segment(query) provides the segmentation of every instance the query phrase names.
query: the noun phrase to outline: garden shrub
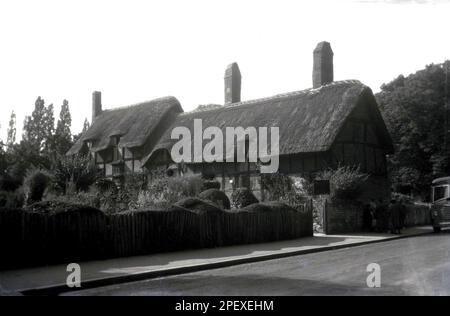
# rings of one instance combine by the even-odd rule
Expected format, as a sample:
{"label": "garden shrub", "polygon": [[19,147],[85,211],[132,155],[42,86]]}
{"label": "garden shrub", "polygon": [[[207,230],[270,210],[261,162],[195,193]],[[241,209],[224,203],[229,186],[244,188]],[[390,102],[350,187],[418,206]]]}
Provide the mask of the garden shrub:
{"label": "garden shrub", "polygon": [[113,213],[125,211],[131,209],[135,209],[138,202],[141,189],[145,183],[143,175],[127,175],[124,180],[123,185],[119,189],[113,180],[104,178],[98,180],[87,190],[77,190],[76,184],[70,181],[66,186],[66,193],[63,195],[51,196],[45,199],[50,200],[69,203],[79,204],[98,208],[107,213]]}
{"label": "garden shrub", "polygon": [[43,214],[53,214],[65,212],[86,212],[97,213],[103,215],[105,214],[102,211],[96,208],[85,205],[78,203],[73,203],[58,201],[43,201],[37,202],[26,206],[23,210],[30,212],[35,212]]}
{"label": "garden shrub", "polygon": [[298,211],[285,203],[276,201],[270,201],[268,202],[260,202],[249,205],[238,210],[238,212],[271,212],[275,214],[276,213],[288,211],[296,212]]}
{"label": "garden shrub", "polygon": [[215,189],[220,190],[221,186],[221,185],[218,181],[214,180],[206,180],[203,182],[202,191],[205,191],[209,189]]}
{"label": "garden shrub", "polygon": [[75,155],[73,156],[59,156],[54,167],[54,174],[56,183],[61,190],[65,193],[67,183],[71,182],[74,183],[77,191],[81,190],[86,192],[89,188],[100,176],[95,164],[89,155]]}
{"label": "garden shrub", "polygon": [[290,177],[286,175],[277,173],[270,174],[262,174],[262,185],[263,189],[267,192],[267,199],[272,201],[279,200],[288,192],[292,190],[293,183]]}
{"label": "garden shrub", "polygon": [[172,211],[178,209],[193,211],[199,214],[215,212],[216,213],[220,213],[223,211],[218,207],[208,202],[197,198],[188,197],[188,198],[183,199],[173,204],[171,208]]}
{"label": "garden shrub", "polygon": [[239,209],[237,209],[234,211],[240,213],[245,212],[251,212],[249,213],[258,212],[269,212],[272,210],[264,203],[254,203],[249,205],[248,205]]}
{"label": "garden shrub", "polygon": [[231,198],[231,203],[233,208],[242,208],[252,204],[260,202],[258,200],[252,192],[247,188],[238,188],[232,193]]}
{"label": "garden shrub", "polygon": [[103,179],[98,179],[95,183],[95,187],[97,188],[99,192],[104,193],[111,191],[115,192],[116,190],[117,192],[117,187],[115,183],[115,182],[110,179],[102,178]]}
{"label": "garden shrub", "polygon": [[198,175],[186,175],[184,176],[180,176],[172,177],[168,178],[167,184],[170,191],[174,192],[178,192],[181,196],[192,197],[197,195],[201,192],[203,184],[203,179]]}
{"label": "garden shrub", "polygon": [[23,206],[24,202],[24,195],[21,187],[13,192],[7,191],[0,191],[0,207],[13,208],[20,208]]}
{"label": "garden shrub", "polygon": [[47,196],[44,201],[49,201],[57,203],[61,203],[72,204],[87,206],[95,208],[102,208],[102,201],[99,195],[95,189],[91,188],[88,192],[82,191],[76,192],[78,191],[67,191],[65,195]]}
{"label": "garden shrub", "polygon": [[230,201],[226,194],[224,192],[217,189],[209,189],[200,193],[198,196],[200,199],[209,201],[215,204],[224,209],[230,209]]}
{"label": "garden shrub", "polygon": [[26,202],[28,204],[30,204],[41,201],[48,186],[52,182],[52,177],[47,171],[35,169],[27,172],[24,181],[25,194],[27,195]]}
{"label": "garden shrub", "polygon": [[265,191],[268,195],[267,200],[272,201],[281,201],[289,205],[294,206],[299,204],[303,204],[307,198],[311,189],[311,185],[306,179],[299,177],[294,177],[277,173],[272,174],[263,174],[262,179],[262,186]]}
{"label": "garden shrub", "polygon": [[164,174],[166,173],[153,173],[150,177],[149,183],[147,188],[139,191],[134,204],[130,206],[130,209],[153,208],[159,209],[168,207],[174,203],[184,198],[197,196],[201,191],[203,184],[202,176],[196,175],[177,176],[169,177]]}
{"label": "garden shrub", "polygon": [[21,185],[21,180],[17,177],[11,176],[10,174],[6,173],[1,175],[0,176],[0,191],[5,191],[12,192],[18,189]]}

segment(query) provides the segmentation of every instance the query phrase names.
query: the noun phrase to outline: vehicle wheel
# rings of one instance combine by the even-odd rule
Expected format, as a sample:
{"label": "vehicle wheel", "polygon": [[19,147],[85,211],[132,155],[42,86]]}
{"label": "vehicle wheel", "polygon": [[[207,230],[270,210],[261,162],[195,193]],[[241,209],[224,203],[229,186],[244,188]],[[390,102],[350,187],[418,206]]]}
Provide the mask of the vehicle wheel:
{"label": "vehicle wheel", "polygon": [[433,227],[433,229],[435,233],[439,233],[441,231],[441,227]]}

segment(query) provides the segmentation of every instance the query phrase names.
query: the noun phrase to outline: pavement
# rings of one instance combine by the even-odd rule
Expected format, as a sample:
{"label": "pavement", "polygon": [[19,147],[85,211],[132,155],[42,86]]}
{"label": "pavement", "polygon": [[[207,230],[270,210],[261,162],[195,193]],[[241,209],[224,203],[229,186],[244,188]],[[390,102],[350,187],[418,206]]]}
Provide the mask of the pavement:
{"label": "pavement", "polygon": [[[288,257],[181,274],[63,293],[60,295],[79,296],[169,296],[180,297],[171,304],[178,302],[192,303],[199,302],[211,302],[209,310],[218,310],[219,305],[214,303],[220,301],[210,296],[241,297],[233,300],[246,301],[249,297],[262,296],[268,298],[276,296],[328,296],[332,295],[347,296],[397,296],[450,295],[450,230],[437,234],[427,234],[388,241]],[[283,304],[275,303],[275,308],[279,309]],[[375,277],[375,265],[379,276]],[[198,296],[208,296],[199,299]]]}
{"label": "pavement", "polygon": [[[81,269],[81,290],[94,288],[167,276],[194,272],[280,258],[357,246],[432,233],[432,228],[428,226],[406,228],[401,235],[396,235],[376,233],[361,233],[334,235],[315,234],[314,236],[290,240],[266,243],[242,245],[208,249],[191,250],[178,252],[165,253],[83,262],[79,262]],[[69,274],[66,270],[67,264],[13,270],[0,271],[0,295],[55,295],[75,290],[66,286],[66,279]]]}

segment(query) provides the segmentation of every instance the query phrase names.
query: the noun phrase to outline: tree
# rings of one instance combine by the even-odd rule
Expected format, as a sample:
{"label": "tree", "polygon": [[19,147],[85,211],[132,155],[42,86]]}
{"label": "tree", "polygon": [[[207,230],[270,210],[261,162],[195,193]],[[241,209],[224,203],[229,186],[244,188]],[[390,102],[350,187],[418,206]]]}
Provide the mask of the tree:
{"label": "tree", "polygon": [[64,99],[61,109],[58,120],[54,138],[55,144],[55,149],[58,154],[63,155],[69,150],[72,145],[71,124],[71,115],[69,109],[68,101]]}
{"label": "tree", "polygon": [[442,64],[432,64],[408,77],[400,76],[391,82],[381,86],[381,92],[376,95],[379,106],[388,128],[395,144],[395,154],[389,158],[389,167],[394,188],[401,191],[412,191],[426,197],[429,191],[429,187],[433,178],[450,174],[449,149],[444,147],[447,131],[446,122],[448,95],[445,91],[450,91],[449,80],[446,80],[446,71],[450,65],[450,60]]}
{"label": "tree", "polygon": [[10,117],[9,126],[7,132],[7,142],[8,150],[10,150],[13,146],[16,140],[16,115],[14,111],[13,110]]}
{"label": "tree", "polygon": [[35,102],[35,107],[31,116],[27,116],[24,121],[23,136],[22,140],[15,149],[16,153],[14,155],[17,159],[17,163],[14,163],[18,173],[22,176],[29,167],[33,166],[37,168],[49,169],[55,156],[53,135],[54,133],[54,126],[53,105],[51,104],[47,107],[45,107],[45,101],[39,96]]}
{"label": "tree", "polygon": [[[4,144],[2,140],[0,138],[0,176],[4,174],[6,172],[7,164],[6,152],[4,150]],[[1,129],[1,124],[0,127]]]}
{"label": "tree", "polygon": [[54,157],[55,151],[55,139],[54,135],[55,129],[54,108],[52,103],[45,108],[43,120],[43,136],[44,134],[43,143],[43,155],[49,157],[53,162],[55,155]]}
{"label": "tree", "polygon": [[47,113],[46,112],[45,103],[43,99],[39,96],[35,102],[35,107],[33,111],[31,116],[26,116],[24,123],[24,128],[23,139],[31,148],[34,152],[35,150],[37,154],[40,154],[44,147],[44,143],[47,130],[45,122]]}

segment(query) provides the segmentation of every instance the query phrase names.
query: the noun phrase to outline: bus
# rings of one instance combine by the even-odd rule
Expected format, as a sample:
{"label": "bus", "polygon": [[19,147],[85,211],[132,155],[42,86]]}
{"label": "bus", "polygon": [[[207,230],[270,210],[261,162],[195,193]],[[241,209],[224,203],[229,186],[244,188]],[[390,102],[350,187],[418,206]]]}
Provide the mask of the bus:
{"label": "bus", "polygon": [[446,177],[438,178],[432,181],[431,201],[432,201],[431,209],[431,213],[432,225],[435,232],[440,232],[442,228],[450,226],[450,177]]}

